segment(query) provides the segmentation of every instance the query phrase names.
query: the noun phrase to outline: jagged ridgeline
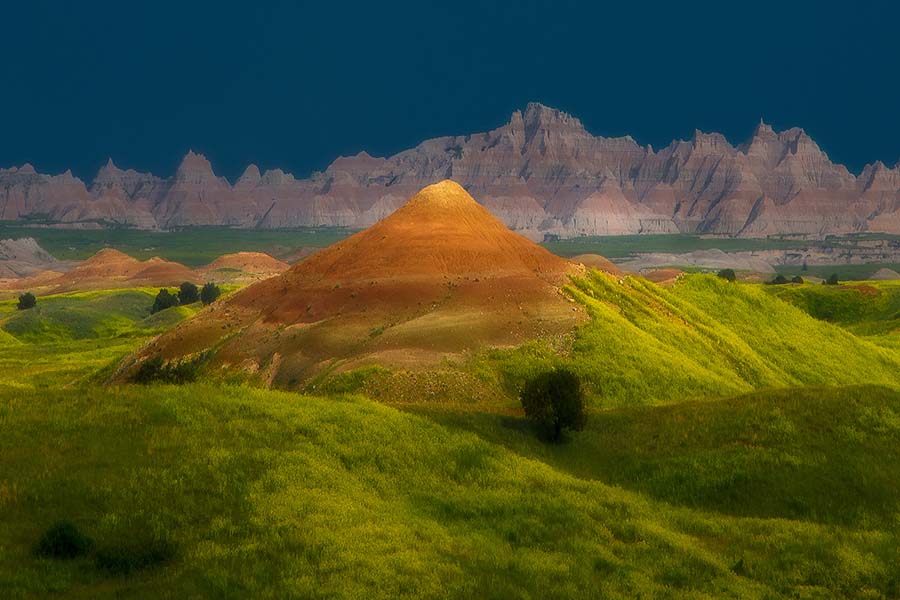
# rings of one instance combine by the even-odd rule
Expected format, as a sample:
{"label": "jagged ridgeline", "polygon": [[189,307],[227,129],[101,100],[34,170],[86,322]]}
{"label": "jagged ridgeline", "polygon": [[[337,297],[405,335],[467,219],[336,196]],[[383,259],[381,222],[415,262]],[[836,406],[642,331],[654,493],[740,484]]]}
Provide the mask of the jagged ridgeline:
{"label": "jagged ridgeline", "polygon": [[524,112],[515,112],[507,124],[488,132],[432,139],[388,158],[375,158],[365,153],[336,159],[326,171],[301,180],[276,168],[263,173],[252,164],[234,184],[215,174],[207,158],[190,151],[172,178],[117,168],[110,159],[88,186],[68,172],[54,177],[37,173],[31,165],[0,170],[0,219],[40,218],[67,222],[100,221],[150,228],[169,228],[190,225],[218,225],[273,228],[328,225],[366,228],[389,214],[422,187],[452,177],[509,227],[530,237],[683,232],[754,236],[781,234],[818,235],[866,231],[900,233],[900,167],[874,162],[855,175],[832,161],[803,130],[795,128],[780,132],[761,122],[750,139],[735,147],[720,134],[696,132],[690,141],[676,141],[661,150],[639,145],[632,137],[610,138],[593,136],[571,115],[537,104],[529,104]]}

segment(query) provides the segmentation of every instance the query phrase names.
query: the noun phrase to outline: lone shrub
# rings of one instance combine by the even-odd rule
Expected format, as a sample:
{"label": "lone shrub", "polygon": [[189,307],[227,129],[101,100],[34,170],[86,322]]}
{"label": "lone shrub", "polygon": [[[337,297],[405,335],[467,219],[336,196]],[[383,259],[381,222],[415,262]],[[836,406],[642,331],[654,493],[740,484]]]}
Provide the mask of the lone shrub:
{"label": "lone shrub", "polygon": [[151,308],[151,314],[176,306],[180,304],[178,295],[170,293],[167,289],[161,289],[156,297],[153,305]]}
{"label": "lone shrub", "polygon": [[93,543],[91,539],[80,531],[77,526],[70,522],[63,520],[55,523],[43,533],[35,550],[38,555],[50,558],[63,559],[70,559],[85,555],[91,550]]}
{"label": "lone shrub", "polygon": [[525,385],[520,397],[525,414],[536,424],[541,434],[551,441],[558,442],[562,437],[563,431],[567,429],[577,431],[582,430],[586,422],[586,416],[584,410],[584,398],[580,382],[575,374],[565,369],[556,369],[539,375]]}
{"label": "lone shrub", "polygon": [[200,298],[203,304],[206,305],[210,304],[216,300],[220,296],[221,292],[218,286],[208,281],[203,287],[200,293]]}
{"label": "lone shrub", "polygon": [[132,377],[134,383],[144,384],[155,383],[184,384],[196,380],[200,364],[203,358],[202,356],[192,360],[165,362],[162,357],[157,355],[144,361]]}
{"label": "lone shrub", "polygon": [[788,283],[790,281],[782,274],[778,274],[773,280],[769,282],[770,284],[775,285],[780,285]]}
{"label": "lone shrub", "polygon": [[736,278],[735,270],[728,268],[720,270],[717,274],[717,276],[730,282],[735,282]]}
{"label": "lone shrub", "polygon": [[801,276],[797,275],[798,276],[794,276],[791,280],[791,283],[799,284],[803,284],[804,280]]}
{"label": "lone shrub", "polygon": [[36,298],[31,292],[27,292],[19,296],[18,300],[17,309],[20,310],[24,310],[32,308],[36,305]]}
{"label": "lone shrub", "polygon": [[836,285],[840,284],[838,279],[837,274],[833,274],[828,277],[828,278],[825,283],[827,285]]}
{"label": "lone shrub", "polygon": [[197,286],[190,282],[183,282],[180,287],[178,294],[179,303],[182,305],[186,305],[194,303],[199,300],[199,291]]}

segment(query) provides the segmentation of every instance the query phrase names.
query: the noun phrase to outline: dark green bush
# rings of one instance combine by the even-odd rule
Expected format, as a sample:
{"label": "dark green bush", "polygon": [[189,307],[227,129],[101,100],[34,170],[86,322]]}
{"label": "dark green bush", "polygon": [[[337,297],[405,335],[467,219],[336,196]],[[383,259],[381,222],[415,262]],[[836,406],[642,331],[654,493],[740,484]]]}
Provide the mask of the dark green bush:
{"label": "dark green bush", "polygon": [[208,281],[203,287],[200,293],[200,298],[204,305],[207,305],[213,302],[220,296],[221,292],[218,286]]}
{"label": "dark green bush", "polygon": [[774,279],[769,282],[769,284],[774,285],[780,285],[789,283],[789,280],[782,274],[778,274]]}
{"label": "dark green bush", "polygon": [[170,293],[167,289],[161,289],[157,295],[151,309],[151,314],[179,305],[180,303],[178,295]]}
{"label": "dark green bush", "polygon": [[838,279],[837,274],[831,274],[825,282],[826,285],[836,285],[840,284]]}
{"label": "dark green bush", "polygon": [[36,553],[41,556],[60,559],[70,559],[85,555],[91,550],[93,543],[91,539],[80,531],[77,526],[69,521],[62,520],[55,523],[43,533],[37,545]]}
{"label": "dark green bush", "polygon": [[582,430],[586,422],[584,407],[584,397],[579,378],[567,369],[556,369],[542,373],[525,384],[520,396],[525,415],[535,423],[541,434],[551,441],[556,442],[562,438],[563,431],[567,429],[577,431]]}
{"label": "dark green bush", "polygon": [[32,308],[36,305],[36,298],[31,292],[27,292],[19,296],[18,300],[17,309],[20,310],[24,310]]}
{"label": "dark green bush", "polygon": [[181,384],[188,383],[196,380],[202,357],[193,360],[173,361],[165,361],[161,356],[157,355],[142,362],[138,369],[132,377],[132,382],[141,384],[158,383]]}
{"label": "dark green bush", "polygon": [[190,282],[183,282],[180,286],[178,294],[179,303],[182,305],[186,305],[194,303],[199,300],[199,290],[197,286]]}
{"label": "dark green bush", "polygon": [[803,284],[804,280],[801,276],[797,275],[798,276],[794,276],[791,280],[792,283],[799,284]]}
{"label": "dark green bush", "polygon": [[147,531],[139,529],[120,536],[114,541],[105,544],[98,548],[95,559],[96,567],[113,575],[124,576],[136,571],[158,566],[174,559],[177,552],[176,545],[166,537],[155,535]]}
{"label": "dark green bush", "polygon": [[731,282],[735,282],[736,278],[735,270],[728,268],[720,270],[717,274],[717,276]]}

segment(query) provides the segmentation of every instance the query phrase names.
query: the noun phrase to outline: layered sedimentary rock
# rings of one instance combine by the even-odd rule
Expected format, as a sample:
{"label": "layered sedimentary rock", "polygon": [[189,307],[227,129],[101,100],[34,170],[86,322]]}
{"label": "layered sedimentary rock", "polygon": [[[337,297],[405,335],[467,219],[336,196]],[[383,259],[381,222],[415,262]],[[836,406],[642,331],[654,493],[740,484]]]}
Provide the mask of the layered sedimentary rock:
{"label": "layered sedimentary rock", "polygon": [[195,269],[158,257],[154,257],[141,261],[113,248],[105,248],[83,261],[59,261],[40,247],[33,238],[0,240],[0,298],[8,296],[13,292],[30,291],[44,295],[72,291],[134,287],[178,286],[185,281],[200,284],[208,281],[223,284],[251,284],[282,273],[291,267],[287,264],[261,252],[244,252],[222,255],[207,265]]}
{"label": "layered sedimentary rock", "polygon": [[270,385],[293,387],[320,372],[374,364],[415,369],[440,363],[452,356],[483,347],[516,345],[533,338],[568,333],[587,316],[560,291],[573,274],[584,274],[584,267],[565,260],[508,229],[455,182],[445,181],[430,185],[408,199],[398,210],[373,226],[319,252],[271,278],[257,282],[216,303],[150,343],[124,361],[115,379],[126,380],[146,358],[183,359],[203,352],[208,364],[243,373]]}
{"label": "layered sedimentary rock", "polygon": [[0,171],[0,219],[39,217],[65,222],[100,221],[147,228],[204,225],[276,228],[325,225],[365,228],[389,215],[419,188],[447,178],[457,181],[509,227],[530,237],[684,232],[747,236],[790,235],[816,236],[863,231],[900,233],[900,166],[890,168],[879,162],[867,166],[858,177],[830,159],[801,128],[778,132],[762,122],[748,141],[735,147],[720,134],[697,131],[689,141],[677,141],[658,151],[640,145],[630,137],[610,138],[592,136],[575,117],[539,104],[529,104],[525,111],[514,113],[507,124],[489,132],[432,139],[385,159],[364,153],[335,160],[326,171],[301,180],[278,169],[262,172],[252,164],[233,185],[215,174],[207,158],[190,151],[173,177],[166,179],[106,164],[89,188],[69,173],[57,176],[39,175],[30,165]]}
{"label": "layered sedimentary rock", "polygon": [[65,270],[68,265],[59,261],[45,250],[32,238],[24,238],[20,239],[10,239],[0,240],[0,279],[27,277],[41,271],[50,270]]}

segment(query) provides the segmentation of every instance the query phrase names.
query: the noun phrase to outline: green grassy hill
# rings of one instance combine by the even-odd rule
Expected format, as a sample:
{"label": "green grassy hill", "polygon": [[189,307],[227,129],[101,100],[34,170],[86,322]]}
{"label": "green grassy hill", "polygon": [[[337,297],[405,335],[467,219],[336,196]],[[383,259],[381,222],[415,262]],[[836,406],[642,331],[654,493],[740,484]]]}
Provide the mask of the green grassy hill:
{"label": "green grassy hill", "polygon": [[832,286],[807,284],[801,285],[768,286],[766,291],[806,312],[817,319],[837,324],[858,335],[884,346],[900,349],[900,281],[878,281]]}
{"label": "green grassy hill", "polygon": [[135,288],[118,290],[78,292],[39,297],[37,307],[22,311],[16,309],[16,300],[0,301],[0,387],[24,388],[68,386],[85,379],[122,358],[152,336],[159,333],[198,311],[199,305],[173,307],[150,316],[150,311],[158,288]]}
{"label": "green grassy hill", "polygon": [[668,406],[632,407],[592,411],[586,430],[573,436],[567,445],[546,445],[530,434],[530,427],[519,418],[487,413],[450,411],[421,405],[408,410],[425,415],[444,425],[464,428],[520,454],[546,463],[578,477],[616,484],[674,504],[742,516],[794,519],[871,528],[896,528],[900,522],[900,501],[895,484],[900,480],[900,391],[874,386],[793,388],[765,391],[717,401],[687,402]]}
{"label": "green grassy hill", "polygon": [[75,292],[41,297],[38,305],[32,309],[20,311],[15,309],[16,300],[0,302],[0,315],[3,330],[23,342],[40,343],[61,341],[146,335],[148,327],[142,327],[142,321],[150,317],[150,309],[158,290],[154,288],[139,288],[116,291]]}
{"label": "green grassy hill", "polygon": [[[519,348],[487,350],[426,373],[363,369],[315,382],[330,398],[224,385],[210,372],[206,384],[101,387],[102,374],[126,354],[197,308],[180,307],[149,316],[155,288],[41,297],[32,311],[16,311],[12,300],[0,305],[0,598],[36,597],[507,598],[783,598],[900,597],[900,381],[900,354],[884,341],[893,301],[862,294],[838,297],[845,306],[831,324],[792,295],[845,294],[825,286],[768,286],[728,283],[710,276],[691,275],[670,288],[594,273],[574,282],[567,293],[587,307],[592,319],[569,338],[536,341]],[[578,371],[590,393],[588,427],[558,446],[540,443],[523,417],[514,392],[529,376],[558,363]],[[43,532],[59,519],[71,521],[95,543],[86,555],[67,562],[39,557],[33,552]],[[380,404],[347,392],[378,395]],[[876,334],[863,337],[862,322]]]}
{"label": "green grassy hill", "polygon": [[[362,399],[326,399],[247,389],[194,385],[179,387],[122,388],[55,391],[27,399],[0,394],[0,419],[6,433],[0,439],[0,525],[4,546],[0,558],[0,596],[42,596],[55,592],[71,597],[160,596],[440,598],[673,597],[877,597],[897,591],[897,537],[893,533],[778,519],[741,518],[674,507],[600,482],[587,480],[459,430]],[[70,519],[96,542],[92,554],[73,561],[42,560],[31,552],[42,531],[58,519]],[[165,549],[127,577],[109,570],[109,556],[131,565],[146,547]]]}
{"label": "green grassy hill", "polygon": [[671,288],[663,288],[643,279],[630,277],[620,280],[596,271],[576,280],[568,292],[588,309],[592,321],[580,328],[564,357],[549,344],[534,343],[512,350],[494,350],[472,362],[470,369],[514,392],[534,371],[563,363],[577,372],[586,383],[597,405],[612,406],[663,403],[734,395],[760,389],[801,385],[841,385],[872,383],[900,386],[900,353],[815,318],[766,291],[769,286],[730,283],[711,275],[686,275]]}

